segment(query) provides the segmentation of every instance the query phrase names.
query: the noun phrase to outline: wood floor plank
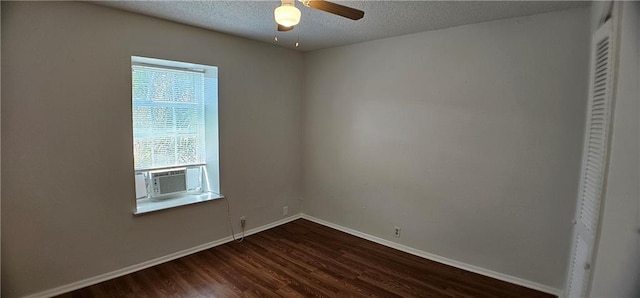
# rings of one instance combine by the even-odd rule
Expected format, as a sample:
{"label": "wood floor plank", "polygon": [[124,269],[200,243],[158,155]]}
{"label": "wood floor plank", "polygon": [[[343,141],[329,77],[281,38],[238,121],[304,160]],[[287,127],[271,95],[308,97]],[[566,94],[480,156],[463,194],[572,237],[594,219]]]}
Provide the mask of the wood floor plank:
{"label": "wood floor plank", "polygon": [[59,296],[64,297],[196,297],[552,297],[554,296],[428,260],[365,240],[306,220],[300,219],[245,238],[241,243],[228,243],[169,262]]}

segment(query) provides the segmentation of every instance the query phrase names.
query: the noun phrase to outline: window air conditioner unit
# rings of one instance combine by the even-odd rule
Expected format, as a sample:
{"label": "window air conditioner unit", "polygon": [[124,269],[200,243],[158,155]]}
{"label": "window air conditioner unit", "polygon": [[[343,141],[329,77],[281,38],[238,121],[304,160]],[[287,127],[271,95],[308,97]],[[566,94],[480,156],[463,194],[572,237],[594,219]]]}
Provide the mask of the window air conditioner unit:
{"label": "window air conditioner unit", "polygon": [[184,193],[187,191],[186,168],[173,168],[175,169],[170,169],[151,171],[149,172],[151,177],[151,198],[166,198],[178,194]]}

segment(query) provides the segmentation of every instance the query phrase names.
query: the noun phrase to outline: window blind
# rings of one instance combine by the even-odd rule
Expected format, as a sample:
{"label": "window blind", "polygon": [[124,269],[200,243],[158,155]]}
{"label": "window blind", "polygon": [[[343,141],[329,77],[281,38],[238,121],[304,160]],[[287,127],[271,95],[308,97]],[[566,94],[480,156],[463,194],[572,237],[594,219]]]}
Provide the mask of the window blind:
{"label": "window blind", "polygon": [[204,164],[206,159],[205,152],[204,115],[204,73],[193,71],[142,65],[132,65],[132,91],[134,166],[135,170],[143,170],[192,165]]}

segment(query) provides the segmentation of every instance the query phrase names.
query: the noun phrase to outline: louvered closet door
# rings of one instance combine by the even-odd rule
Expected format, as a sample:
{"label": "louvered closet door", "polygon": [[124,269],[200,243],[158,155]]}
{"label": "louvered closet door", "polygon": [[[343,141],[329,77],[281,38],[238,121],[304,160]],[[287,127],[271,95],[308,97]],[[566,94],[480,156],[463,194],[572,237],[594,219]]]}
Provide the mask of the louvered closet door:
{"label": "louvered closet door", "polygon": [[581,173],[578,203],[575,221],[572,250],[565,297],[586,297],[590,278],[591,264],[600,215],[600,209],[604,186],[604,179],[606,174],[607,154],[611,113],[612,91],[613,54],[614,50],[612,21],[607,21],[593,36],[592,45],[589,98],[585,140]]}

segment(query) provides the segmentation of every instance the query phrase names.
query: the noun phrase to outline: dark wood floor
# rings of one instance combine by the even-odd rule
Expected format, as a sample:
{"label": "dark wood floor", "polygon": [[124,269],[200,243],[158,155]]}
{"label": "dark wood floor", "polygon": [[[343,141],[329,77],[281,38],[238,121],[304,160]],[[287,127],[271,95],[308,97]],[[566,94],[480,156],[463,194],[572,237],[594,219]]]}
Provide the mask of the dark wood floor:
{"label": "dark wood floor", "polygon": [[553,297],[546,294],[427,260],[331,229],[306,220],[301,219],[248,237],[241,243],[230,243],[66,294],[59,297],[374,297]]}

